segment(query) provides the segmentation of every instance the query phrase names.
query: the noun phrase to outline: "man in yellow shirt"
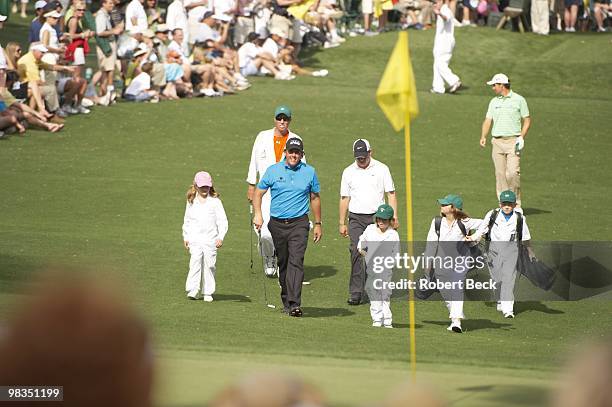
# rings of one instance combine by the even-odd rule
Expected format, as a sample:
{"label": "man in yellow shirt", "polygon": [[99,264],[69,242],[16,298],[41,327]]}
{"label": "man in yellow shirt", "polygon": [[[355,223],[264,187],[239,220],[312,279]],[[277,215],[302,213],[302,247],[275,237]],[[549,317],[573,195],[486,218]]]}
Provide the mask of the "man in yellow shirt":
{"label": "man in yellow shirt", "polygon": [[60,65],[51,65],[46,63],[41,60],[43,56],[48,50],[43,44],[39,42],[31,43],[30,51],[21,57],[17,62],[17,68],[22,86],[27,85],[35,108],[44,116],[48,118],[52,116],[46,109],[43,98],[47,101],[49,108],[53,113],[59,111],[59,101],[56,87],[46,86],[42,86],[43,82],[40,76],[40,70],[65,71],[73,74],[74,68]]}

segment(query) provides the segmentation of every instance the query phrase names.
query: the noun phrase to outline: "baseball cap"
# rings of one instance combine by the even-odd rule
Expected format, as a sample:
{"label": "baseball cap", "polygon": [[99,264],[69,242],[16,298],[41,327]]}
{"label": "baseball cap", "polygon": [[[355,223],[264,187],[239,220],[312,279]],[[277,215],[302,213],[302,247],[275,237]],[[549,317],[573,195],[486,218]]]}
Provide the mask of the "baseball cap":
{"label": "baseball cap", "polygon": [[261,39],[260,38],[259,34],[255,32],[252,32],[247,35],[247,42],[251,42],[257,39]]}
{"label": "baseball cap", "polygon": [[274,117],[276,117],[281,114],[283,114],[290,118],[292,117],[292,113],[291,108],[285,105],[279,105],[275,110]]}
{"label": "baseball cap", "polygon": [[168,28],[167,24],[158,24],[155,30],[156,33],[161,32],[166,32],[170,31],[169,26]]}
{"label": "baseball cap", "polygon": [[60,18],[61,16],[61,14],[55,10],[53,10],[44,14],[44,17],[49,18],[47,17]]}
{"label": "baseball cap", "polygon": [[47,3],[43,8],[45,12],[51,11],[61,7],[63,8],[60,2],[56,0],[52,0],[54,1],[47,2]]}
{"label": "baseball cap", "polygon": [[134,52],[133,57],[137,57],[139,56],[147,53],[147,50],[145,49],[139,48],[141,49],[138,49]]}
{"label": "baseball cap", "polygon": [[40,9],[44,8],[47,4],[48,3],[44,0],[39,0],[35,2],[35,9]]}
{"label": "baseball cap", "polygon": [[204,20],[210,18],[214,16],[214,13],[211,11],[206,11],[203,15],[201,19],[202,22]]}
{"label": "baseball cap", "polygon": [[499,201],[503,203],[505,202],[510,203],[516,203],[516,195],[513,191],[509,190],[502,191],[499,197]]}
{"label": "baseball cap", "polygon": [[151,29],[146,29],[142,31],[143,36],[147,37],[148,38],[152,38],[156,35],[155,34]]}
{"label": "baseball cap", "polygon": [[4,15],[2,15],[0,13],[0,22],[1,22],[5,21],[8,17]]}
{"label": "baseball cap", "polygon": [[195,183],[197,187],[201,187],[206,186],[211,187],[212,185],[212,178],[209,173],[208,173],[204,171],[197,172],[194,178],[194,183]]}
{"label": "baseball cap", "polygon": [[394,211],[392,207],[390,205],[386,204],[381,204],[378,208],[375,215],[374,214],[374,218],[388,219],[392,219],[394,215]]}
{"label": "baseball cap", "polygon": [[364,139],[359,139],[355,141],[353,145],[354,157],[358,158],[359,157],[367,157],[368,154],[371,150],[370,144],[369,144],[368,140]]}
{"label": "baseball cap", "polygon": [[286,33],[281,30],[277,28],[273,28],[270,30],[270,34],[272,35],[276,35],[284,39],[287,39],[287,37]]}
{"label": "baseball cap", "polygon": [[293,137],[288,139],[286,143],[285,148],[287,151],[294,150],[299,150],[300,152],[304,152],[303,143],[301,139]]}
{"label": "baseball cap", "polygon": [[449,194],[442,198],[438,199],[437,202],[441,205],[443,206],[448,205],[452,205],[456,208],[460,210],[464,209],[463,208],[463,202],[462,198],[458,195],[454,194]]}
{"label": "baseball cap", "polygon": [[30,51],[39,51],[44,53],[48,52],[48,50],[43,43],[33,43],[30,47]]}
{"label": "baseball cap", "polygon": [[510,82],[508,76],[502,73],[499,73],[494,75],[492,79],[486,83],[487,85],[500,84],[509,84]]}

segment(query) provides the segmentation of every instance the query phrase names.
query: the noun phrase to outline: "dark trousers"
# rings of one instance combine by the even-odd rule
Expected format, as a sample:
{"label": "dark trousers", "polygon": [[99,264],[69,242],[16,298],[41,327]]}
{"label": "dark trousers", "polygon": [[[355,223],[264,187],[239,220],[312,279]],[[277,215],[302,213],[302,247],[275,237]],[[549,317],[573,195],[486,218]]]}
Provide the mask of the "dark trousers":
{"label": "dark trousers", "polygon": [[348,231],[350,239],[350,244],[349,249],[351,256],[351,274],[349,282],[349,294],[351,299],[356,300],[360,300],[362,297],[365,289],[366,275],[365,265],[363,260],[357,249],[357,245],[360,237],[368,225],[374,223],[373,218],[374,214],[356,214],[349,211],[349,218]]}
{"label": "dark trousers", "polygon": [[268,228],[271,234],[276,252],[279,270],[279,280],[281,287],[281,298],[285,309],[292,309],[301,306],[301,295],[302,285],[304,278],[304,257],[307,246],[309,233],[309,224],[308,215],[297,218],[285,220],[281,220],[271,217],[268,224]]}

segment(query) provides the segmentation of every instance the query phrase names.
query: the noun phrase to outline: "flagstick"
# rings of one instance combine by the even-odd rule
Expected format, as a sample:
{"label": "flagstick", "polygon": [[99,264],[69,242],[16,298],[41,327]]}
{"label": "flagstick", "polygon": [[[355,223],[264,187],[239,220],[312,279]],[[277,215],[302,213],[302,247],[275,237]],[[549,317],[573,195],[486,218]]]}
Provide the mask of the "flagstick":
{"label": "flagstick", "polygon": [[[404,125],[405,135],[405,158],[406,200],[407,222],[407,234],[408,252],[409,256],[413,256],[413,229],[411,175],[411,149],[410,126],[410,117],[407,111]],[[416,348],[415,325],[415,311],[414,290],[409,289],[409,297],[410,351],[411,372],[413,382],[416,381]],[[414,277],[413,270],[409,270],[409,281],[412,282]]]}

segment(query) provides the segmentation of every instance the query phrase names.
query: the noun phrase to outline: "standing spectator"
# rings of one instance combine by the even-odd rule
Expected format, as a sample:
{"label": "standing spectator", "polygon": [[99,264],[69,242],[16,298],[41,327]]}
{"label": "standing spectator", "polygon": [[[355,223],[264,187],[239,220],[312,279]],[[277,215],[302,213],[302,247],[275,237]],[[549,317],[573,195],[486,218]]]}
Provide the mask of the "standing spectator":
{"label": "standing spectator", "polygon": [[[258,180],[262,178],[269,167],[284,160],[285,144],[289,138],[301,138],[289,129],[292,118],[292,111],[288,106],[282,105],[276,108],[274,114],[275,125],[273,129],[259,132],[254,142],[246,181],[248,182],[247,196],[248,202],[253,202]],[[261,210],[263,218],[259,236],[260,253],[264,256],[265,267],[264,271],[267,276],[272,276],[277,273],[277,261],[273,239],[268,227],[270,214],[271,194],[264,194],[261,203]]]}
{"label": "standing spectator", "polygon": [[576,32],[575,26],[576,24],[578,12],[578,8],[581,3],[581,0],[564,0],[564,7],[565,5],[564,14],[564,18],[565,32],[573,33]]}
{"label": "standing spectator", "polygon": [[496,181],[496,198],[500,195],[502,191],[511,190],[517,195],[517,206],[521,207],[520,171],[520,153],[524,146],[526,136],[531,124],[530,113],[525,99],[520,95],[512,91],[509,79],[504,73],[498,73],[486,84],[491,86],[497,96],[491,100],[482,127],[480,142],[482,148],[486,147],[486,138],[490,130],[492,137],[492,157],[495,169]]}
{"label": "standing spectator", "polygon": [[157,4],[157,0],[146,0],[146,9],[145,9],[147,16],[148,27],[155,28],[159,24],[163,24],[163,17],[161,8]]}
{"label": "standing spectator", "polygon": [[453,73],[449,66],[455,44],[453,16],[448,5],[448,0],[437,0],[434,6],[434,13],[437,17],[436,22],[436,32],[433,51],[434,59],[433,70],[432,93],[437,94],[441,94],[445,93],[445,82],[450,86],[449,93],[455,93],[462,85],[459,77]]}
{"label": "standing spectator", "polygon": [[187,34],[188,43],[191,45],[198,41],[196,39],[202,36],[203,25],[202,21],[206,12],[208,11],[212,11],[212,0],[183,0],[183,4],[188,16],[188,29]]}
{"label": "standing spectator", "polygon": [[55,10],[53,10],[44,14],[45,22],[41,28],[39,35],[41,43],[49,50],[45,57],[48,61],[44,61],[51,64],[56,64],[60,56],[64,53],[65,49],[64,45],[61,45],[56,31],[54,27],[58,22],[61,14]]}
{"label": "standing spectator", "polygon": [[88,53],[89,49],[88,39],[93,37],[94,33],[92,31],[83,29],[83,21],[86,10],[86,5],[84,1],[80,0],[75,2],[75,13],[68,19],[66,24],[68,29],[68,33],[71,41],[66,50],[65,59],[70,62],[75,66],[75,78],[81,78],[82,72],[81,67],[85,65],[85,55]]}
{"label": "standing spectator", "polygon": [[378,32],[371,29],[371,22],[372,16],[374,12],[374,6],[375,0],[363,0],[361,4],[363,17],[364,27],[366,36],[374,36],[379,34]]}
{"label": "standing spectator", "polygon": [[102,99],[102,103],[107,105],[110,103],[114,89],[113,79],[117,60],[117,35],[120,34],[123,28],[121,25],[113,26],[111,22],[111,13],[115,6],[113,0],[102,0],[101,6],[96,15],[96,40],[97,46],[96,50],[99,69],[101,73],[100,95]]}
{"label": "standing spectator", "polygon": [[531,8],[530,10],[532,30],[535,34],[548,35],[550,30],[549,21],[549,16],[550,12],[549,7],[549,0],[531,0]]}
{"label": "standing spectator", "polygon": [[[368,226],[374,222],[374,216],[380,205],[385,203],[385,193],[389,205],[393,208],[392,227],[397,228],[399,224],[397,218],[397,200],[393,181],[388,166],[372,157],[372,150],[367,139],[358,139],[353,144],[354,162],[344,169],[341,180],[339,208],[339,234],[345,238],[350,237],[351,273],[349,281],[349,297],[347,301],[348,305],[358,305],[366,300],[364,293],[366,278],[366,272],[357,247],[359,238]],[[346,221],[348,211],[348,228]]]}
{"label": "standing spectator", "polygon": [[40,41],[40,30],[45,21],[44,15],[45,11],[44,10],[48,3],[44,0],[38,0],[35,4],[35,11],[36,17],[32,21],[30,25],[28,37],[28,43],[36,42]]}
{"label": "standing spectator", "polygon": [[252,0],[237,0],[236,21],[234,25],[234,33],[233,42],[238,47],[248,42],[247,37],[250,33],[255,32],[255,22],[253,17],[256,1]]}
{"label": "standing spectator", "polygon": [[253,223],[258,231],[263,226],[262,204],[262,197],[269,189],[271,194],[271,203],[269,227],[278,257],[279,275],[279,282],[281,286],[281,297],[285,312],[294,317],[302,317],[301,300],[301,293],[304,276],[304,255],[308,245],[309,225],[308,213],[311,206],[314,219],[313,239],[316,244],[322,238],[321,219],[320,185],[314,168],[302,162],[304,151],[302,140],[298,138],[289,138],[285,146],[286,160],[275,164],[268,168],[257,186],[253,201],[254,213]]}
{"label": "standing spectator", "polygon": [[192,185],[187,192],[187,203],[184,217],[183,230],[184,247],[189,250],[191,255],[189,267],[189,272],[186,282],[187,295],[189,299],[195,300],[201,288],[204,301],[213,302],[213,295],[216,289],[215,275],[217,250],[222,247],[224,238],[228,230],[228,221],[221,201],[213,185],[212,179],[209,173],[201,171],[196,174]]}
{"label": "standing spectator", "polygon": [[144,32],[148,28],[147,15],[143,6],[144,0],[132,0],[128,5],[126,9],[125,18],[125,29],[128,31]]}

